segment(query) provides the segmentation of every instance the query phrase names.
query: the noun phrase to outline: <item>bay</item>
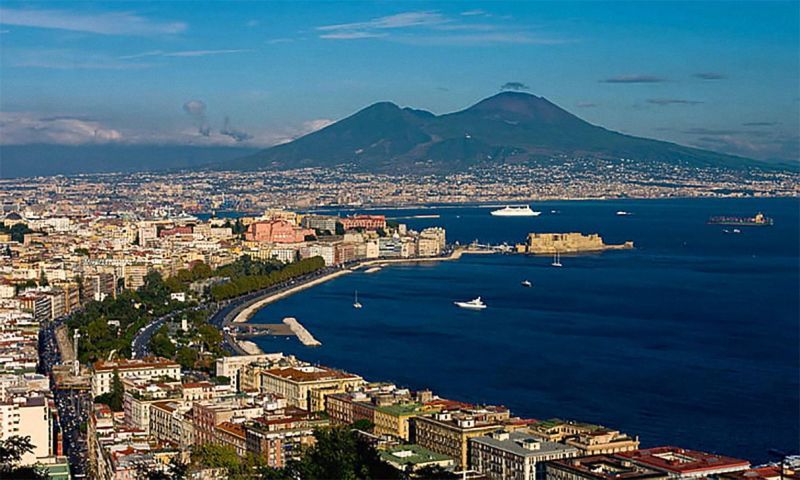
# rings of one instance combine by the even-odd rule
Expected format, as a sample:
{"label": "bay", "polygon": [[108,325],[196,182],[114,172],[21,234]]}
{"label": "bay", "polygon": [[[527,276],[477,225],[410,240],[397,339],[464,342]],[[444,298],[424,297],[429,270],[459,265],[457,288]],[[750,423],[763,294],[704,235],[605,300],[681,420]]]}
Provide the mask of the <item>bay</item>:
{"label": "bay", "polygon": [[[437,225],[447,228],[448,241],[514,244],[523,241],[529,231],[601,233],[608,244],[634,240],[636,249],[562,257],[563,269],[550,267],[551,258],[516,255],[465,255],[462,259],[435,264],[391,266],[371,275],[359,271],[264,307],[252,321],[269,324],[289,315],[298,318],[323,344],[317,348],[302,347],[295,339],[263,338],[256,340],[265,351],[283,351],[304,359],[354,372],[370,380],[383,380],[414,388],[430,388],[440,396],[472,402],[505,405],[518,415],[535,418],[560,417],[600,423],[639,436],[644,447],[669,444],[738,456],[757,462],[767,461],[769,448],[798,449],[800,398],[799,278],[800,204],[797,199],[670,199],[666,200],[577,201],[533,203],[532,208],[543,212],[540,217],[504,218],[489,216],[489,208],[477,206],[382,210],[389,218],[436,214],[440,218],[410,218],[399,220],[416,229]],[[760,210],[776,220],[773,227],[741,227],[741,234],[723,233],[734,228],[705,224],[711,215],[751,216]],[[460,310],[451,303],[481,295],[490,308],[479,312]],[[355,289],[364,308],[351,308]],[[532,281],[534,288],[521,288],[521,280]]]}

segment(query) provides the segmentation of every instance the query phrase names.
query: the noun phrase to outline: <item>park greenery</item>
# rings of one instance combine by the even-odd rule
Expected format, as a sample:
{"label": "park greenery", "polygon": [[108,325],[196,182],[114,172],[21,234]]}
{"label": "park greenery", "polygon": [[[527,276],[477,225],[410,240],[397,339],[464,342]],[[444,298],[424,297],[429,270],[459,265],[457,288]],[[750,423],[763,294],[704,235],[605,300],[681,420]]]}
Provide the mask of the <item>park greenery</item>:
{"label": "park greenery", "polygon": [[119,357],[130,357],[132,341],[138,331],[152,320],[188,306],[186,303],[178,302],[170,299],[171,290],[158,273],[152,271],[144,278],[144,285],[135,291],[125,289],[115,297],[110,296],[101,301],[88,302],[82,311],[75,312],[66,322],[71,331],[77,329],[81,337],[79,344],[79,360],[84,363],[107,359],[112,353]]}
{"label": "park greenery", "polygon": [[[273,286],[300,276],[320,270],[326,265],[321,257],[312,257],[285,265],[281,268],[270,268],[271,263],[255,262],[241,263],[231,268],[232,275],[229,282],[215,285],[211,288],[211,296],[216,301],[228,299]],[[258,264],[258,269],[254,268],[252,264]],[[219,270],[221,272],[229,266],[226,266]]]}
{"label": "park greenery", "polygon": [[[222,335],[219,330],[206,322],[213,313],[213,309],[209,308],[185,310],[176,315],[170,323],[162,325],[150,340],[150,350],[154,355],[172,359],[178,362],[183,369],[199,370],[211,373],[214,369],[214,363],[216,359],[227,354],[222,347]],[[187,330],[183,331],[180,327],[183,319],[186,319]]]}
{"label": "park greenery", "polygon": [[[215,358],[224,354],[220,344],[222,339],[220,332],[206,321],[213,312],[209,309],[191,310],[195,303],[174,301],[170,297],[171,293],[189,291],[194,282],[215,278],[226,278],[227,282],[214,285],[210,290],[211,298],[216,301],[231,298],[275,285],[324,268],[324,260],[319,256],[288,264],[277,261],[260,261],[244,256],[234,262],[214,270],[202,262],[195,263],[190,269],[183,269],[165,280],[156,272],[149,273],[144,280],[144,285],[135,291],[123,290],[114,297],[110,296],[101,301],[89,301],[82,311],[76,312],[66,321],[70,331],[79,330],[80,336],[78,357],[82,363],[105,360],[112,356],[130,358],[132,342],[138,331],[155,319],[182,310],[181,315],[186,316],[192,327],[184,338],[179,334],[173,335],[166,329],[159,330],[150,345],[156,355],[176,359],[184,368],[211,369]],[[200,355],[199,350],[205,351],[207,355]],[[180,315],[175,319],[180,322]]]}

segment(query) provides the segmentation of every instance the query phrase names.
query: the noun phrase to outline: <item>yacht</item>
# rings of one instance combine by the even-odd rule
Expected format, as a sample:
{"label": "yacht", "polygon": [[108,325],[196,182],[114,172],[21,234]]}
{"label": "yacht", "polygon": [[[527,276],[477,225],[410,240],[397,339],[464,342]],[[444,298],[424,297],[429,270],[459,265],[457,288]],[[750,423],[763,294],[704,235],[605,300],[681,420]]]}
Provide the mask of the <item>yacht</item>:
{"label": "yacht", "polygon": [[487,308],[486,304],[481,300],[481,296],[467,302],[454,302],[455,305],[461,308],[468,309],[477,310],[481,310]]}
{"label": "yacht", "polygon": [[491,215],[496,216],[505,216],[509,217],[526,216],[538,216],[542,213],[539,211],[533,211],[529,205],[520,205],[514,206],[508,205],[503,208],[496,210],[490,211]]}
{"label": "yacht", "polygon": [[554,267],[561,267],[563,266],[560,260],[560,254],[561,253],[557,252],[554,254],[554,258],[552,263],[550,264]]}
{"label": "yacht", "polygon": [[525,280],[521,282],[521,285],[524,287],[532,287],[532,283],[528,280]]}
{"label": "yacht", "polygon": [[358,301],[357,291],[355,291],[355,296],[353,306],[356,309],[360,309],[362,308],[362,304]]}

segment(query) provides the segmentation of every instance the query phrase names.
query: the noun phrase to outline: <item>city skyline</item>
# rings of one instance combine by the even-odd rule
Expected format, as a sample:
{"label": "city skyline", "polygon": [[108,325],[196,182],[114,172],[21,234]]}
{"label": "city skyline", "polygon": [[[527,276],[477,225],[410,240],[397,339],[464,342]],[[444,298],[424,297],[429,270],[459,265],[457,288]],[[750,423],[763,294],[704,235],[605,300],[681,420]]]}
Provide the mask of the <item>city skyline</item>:
{"label": "city skyline", "polygon": [[759,159],[797,160],[798,134],[797,4],[792,2],[675,4],[561,3],[327,3],[283,4],[264,3],[202,4],[190,11],[178,3],[134,3],[92,4],[68,2],[26,4],[8,1],[0,11],[3,83],[0,101],[1,145],[45,143],[72,145],[115,144],[219,145],[265,147],[313,131],[380,100],[442,113],[459,110],[501,90],[517,90],[543,96],[590,122],[622,132]]}

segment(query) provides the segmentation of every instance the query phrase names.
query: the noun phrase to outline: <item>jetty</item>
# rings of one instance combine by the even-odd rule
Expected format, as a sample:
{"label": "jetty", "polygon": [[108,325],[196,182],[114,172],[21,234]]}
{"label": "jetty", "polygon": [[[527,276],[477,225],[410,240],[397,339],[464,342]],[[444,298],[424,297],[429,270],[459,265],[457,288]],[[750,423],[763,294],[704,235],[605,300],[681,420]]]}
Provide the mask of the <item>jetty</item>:
{"label": "jetty", "polygon": [[308,346],[320,346],[322,343],[315,339],[308,330],[299,323],[296,318],[292,317],[287,317],[283,319],[283,323],[289,326],[292,331],[297,337],[303,345]]}

